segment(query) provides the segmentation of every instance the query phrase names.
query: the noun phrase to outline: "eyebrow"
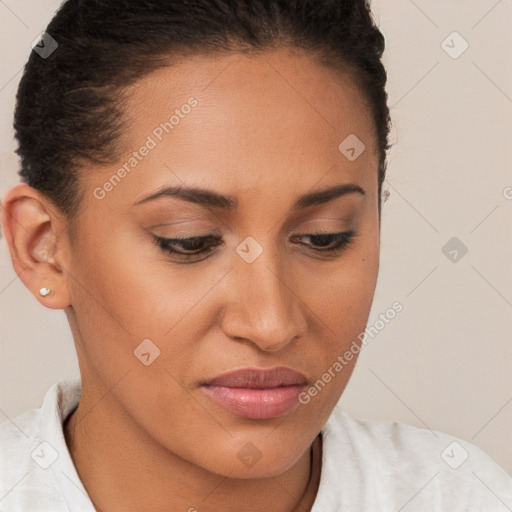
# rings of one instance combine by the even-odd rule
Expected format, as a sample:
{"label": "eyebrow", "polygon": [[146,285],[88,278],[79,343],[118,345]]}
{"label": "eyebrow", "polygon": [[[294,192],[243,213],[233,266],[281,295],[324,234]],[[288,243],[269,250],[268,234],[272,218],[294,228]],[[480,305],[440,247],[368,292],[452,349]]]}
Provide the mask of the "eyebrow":
{"label": "eyebrow", "polygon": [[[203,206],[207,206],[228,211],[235,211],[238,205],[238,201],[236,197],[220,194],[211,190],[196,187],[174,186],[165,186],[154,193],[137,201],[134,206],[159,199],[163,197],[177,197],[183,200]],[[321,190],[308,193],[299,196],[293,205],[291,210],[300,210],[308,207],[325,203],[338,197],[354,193],[365,195],[365,191],[358,185],[351,183],[346,183]]]}

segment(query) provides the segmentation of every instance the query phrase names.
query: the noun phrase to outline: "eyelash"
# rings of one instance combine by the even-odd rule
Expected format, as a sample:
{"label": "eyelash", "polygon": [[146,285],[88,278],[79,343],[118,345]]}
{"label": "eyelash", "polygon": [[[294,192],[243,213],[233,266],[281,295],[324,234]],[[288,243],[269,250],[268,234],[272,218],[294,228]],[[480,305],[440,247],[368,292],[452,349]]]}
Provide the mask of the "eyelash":
{"label": "eyelash", "polygon": [[[189,260],[197,256],[211,253],[215,247],[223,243],[219,237],[214,235],[198,236],[186,238],[166,238],[153,235],[156,245],[163,251],[171,255],[173,254],[184,260]],[[299,235],[293,235],[292,238],[296,240],[300,238],[307,237],[331,240],[326,245],[335,242],[335,245],[326,249],[313,248],[312,250],[320,254],[337,255],[341,253],[352,241],[356,234],[353,230],[343,232],[307,234]],[[191,253],[186,253],[179,251],[174,248],[177,245],[183,249],[188,244],[193,246],[199,242],[203,246],[207,241],[215,241],[204,249]],[[202,258],[199,262],[206,258]]]}

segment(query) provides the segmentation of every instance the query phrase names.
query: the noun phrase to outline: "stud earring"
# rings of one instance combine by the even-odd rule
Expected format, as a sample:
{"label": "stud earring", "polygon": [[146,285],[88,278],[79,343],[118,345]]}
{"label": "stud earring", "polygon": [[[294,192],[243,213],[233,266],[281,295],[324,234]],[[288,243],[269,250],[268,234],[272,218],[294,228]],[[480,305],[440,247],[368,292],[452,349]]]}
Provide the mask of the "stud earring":
{"label": "stud earring", "polygon": [[41,296],[45,297],[49,295],[54,293],[54,290],[52,289],[47,288],[43,287],[44,288],[41,288],[39,292]]}

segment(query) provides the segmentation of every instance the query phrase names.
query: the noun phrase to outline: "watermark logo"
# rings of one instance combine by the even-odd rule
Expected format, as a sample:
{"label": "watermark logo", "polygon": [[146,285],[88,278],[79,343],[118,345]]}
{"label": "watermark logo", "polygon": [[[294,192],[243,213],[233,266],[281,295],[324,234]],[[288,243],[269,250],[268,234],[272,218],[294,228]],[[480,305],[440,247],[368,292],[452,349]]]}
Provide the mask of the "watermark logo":
{"label": "watermark logo", "polygon": [[243,464],[249,468],[252,468],[262,457],[262,453],[254,444],[249,442],[242,447],[237,453],[237,457]]}
{"label": "watermark logo", "polygon": [[452,441],[441,453],[441,458],[453,469],[458,469],[469,458],[469,454],[467,450],[457,441]]}
{"label": "watermark logo", "polygon": [[338,147],[339,151],[350,161],[356,160],[365,150],[365,145],[355,134],[351,134],[342,141]]}
{"label": "watermark logo", "polygon": [[56,449],[47,441],[42,441],[31,453],[31,458],[43,469],[47,469],[58,459],[59,455]]}
{"label": "watermark logo", "polygon": [[135,348],[134,353],[135,357],[141,361],[145,366],[149,366],[159,357],[161,352],[158,346],[149,339],[145,339]]}
{"label": "watermark logo", "polygon": [[456,31],[452,31],[441,43],[441,48],[453,59],[457,59],[466,51],[470,44],[463,38],[461,34]]}
{"label": "watermark logo", "polygon": [[468,251],[468,247],[457,237],[452,237],[441,249],[442,253],[453,263],[457,263],[465,256]]}
{"label": "watermark logo", "polygon": [[45,59],[49,57],[58,47],[58,43],[51,35],[46,32],[42,32],[31,44],[32,49],[42,58]]}
{"label": "watermark logo", "polygon": [[263,250],[262,246],[253,238],[249,236],[247,237],[237,246],[236,251],[238,255],[248,263],[252,263],[262,254]]}

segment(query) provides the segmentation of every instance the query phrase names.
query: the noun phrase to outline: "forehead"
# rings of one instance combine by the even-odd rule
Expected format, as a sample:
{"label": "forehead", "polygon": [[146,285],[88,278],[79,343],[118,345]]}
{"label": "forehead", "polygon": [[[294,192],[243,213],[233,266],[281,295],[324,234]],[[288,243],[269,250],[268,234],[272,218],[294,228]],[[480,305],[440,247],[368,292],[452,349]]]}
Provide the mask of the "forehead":
{"label": "forehead", "polygon": [[[189,116],[189,124],[195,124],[195,128],[204,127],[237,128],[243,134],[246,127],[252,129],[255,137],[266,131],[269,135],[281,134],[287,130],[293,133],[305,122],[312,129],[337,132],[338,137],[350,128],[372,132],[373,121],[365,96],[355,82],[351,73],[341,65],[336,71],[325,67],[315,61],[313,57],[293,49],[282,49],[260,54],[239,54],[202,56],[198,55],[180,59],[170,67],[161,68],[140,80],[128,90],[128,113],[136,125],[132,125],[131,135],[141,135],[149,130],[155,121],[162,122],[171,114],[185,104],[190,97],[196,98],[200,108],[196,108],[193,116]],[[263,127],[255,125],[254,121],[264,117],[267,121]]]}
{"label": "forehead", "polygon": [[[119,162],[95,175],[91,186],[101,185],[124,164],[123,180],[108,193],[108,202],[135,201],[151,187],[155,188],[165,183],[180,185],[209,185],[228,194],[257,189],[273,191],[287,190],[296,195],[325,178],[325,184],[361,180],[376,183],[377,153],[374,123],[364,95],[348,73],[336,72],[317,63],[309,56],[286,49],[258,55],[237,54],[189,57],[144,77],[129,89],[125,107],[124,140],[125,151]],[[366,148],[356,161],[351,161],[339,150],[343,141],[355,136]]]}

